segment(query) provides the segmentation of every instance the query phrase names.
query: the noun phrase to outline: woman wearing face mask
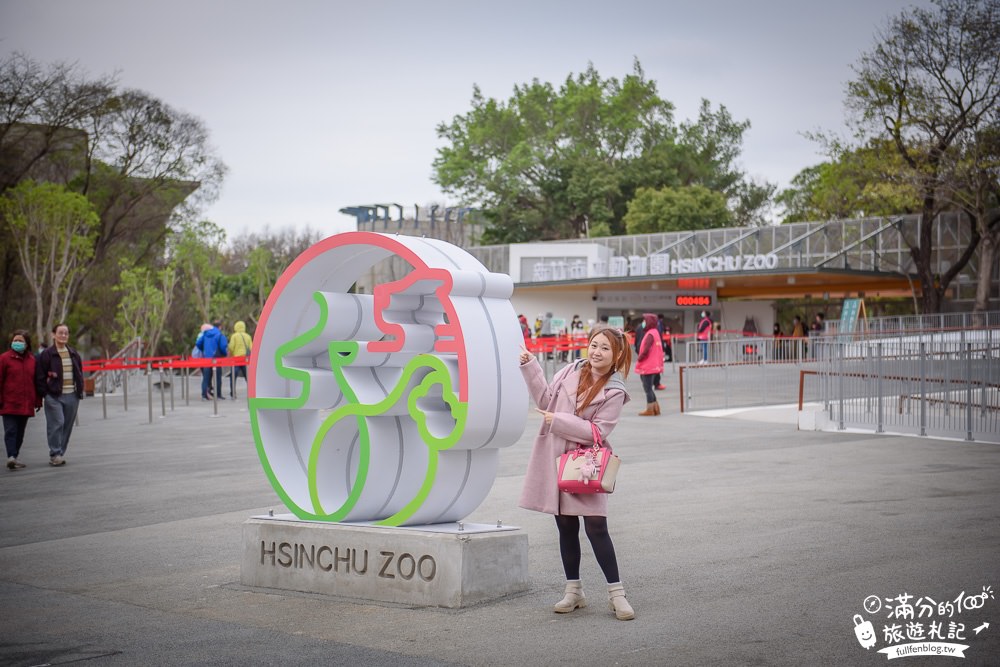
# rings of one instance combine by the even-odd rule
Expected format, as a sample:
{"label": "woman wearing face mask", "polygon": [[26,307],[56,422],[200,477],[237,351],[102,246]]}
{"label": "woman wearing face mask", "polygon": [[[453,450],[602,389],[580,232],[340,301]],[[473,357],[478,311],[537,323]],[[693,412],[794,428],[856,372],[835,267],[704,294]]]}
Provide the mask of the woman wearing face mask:
{"label": "woman wearing face mask", "polygon": [[35,359],[31,352],[30,334],[24,330],[17,330],[12,333],[9,345],[9,349],[0,354],[0,412],[2,416],[7,457],[7,469],[16,470],[26,467],[17,459],[22,445],[28,420],[41,406],[41,400],[36,391],[34,380],[35,368]]}

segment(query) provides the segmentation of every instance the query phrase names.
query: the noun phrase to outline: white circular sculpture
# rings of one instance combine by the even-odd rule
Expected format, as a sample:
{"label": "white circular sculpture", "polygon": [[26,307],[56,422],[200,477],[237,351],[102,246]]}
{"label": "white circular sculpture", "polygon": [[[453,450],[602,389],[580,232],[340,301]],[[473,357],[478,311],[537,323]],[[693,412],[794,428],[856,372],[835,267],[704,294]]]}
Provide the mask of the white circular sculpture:
{"label": "white circular sculpture", "polygon": [[[329,237],[308,249],[282,274],[268,299],[258,326],[249,371],[249,406],[253,433],[261,463],[276,492],[297,517],[310,520],[375,523],[393,526],[453,522],[468,516],[486,497],[497,473],[498,449],[517,442],[525,427],[527,395],[516,361],[523,338],[509,299],[514,286],[509,275],[492,273],[463,249],[440,240],[354,231]],[[402,279],[376,286],[372,295],[347,293],[359,277],[378,262],[396,255],[411,267]]]}

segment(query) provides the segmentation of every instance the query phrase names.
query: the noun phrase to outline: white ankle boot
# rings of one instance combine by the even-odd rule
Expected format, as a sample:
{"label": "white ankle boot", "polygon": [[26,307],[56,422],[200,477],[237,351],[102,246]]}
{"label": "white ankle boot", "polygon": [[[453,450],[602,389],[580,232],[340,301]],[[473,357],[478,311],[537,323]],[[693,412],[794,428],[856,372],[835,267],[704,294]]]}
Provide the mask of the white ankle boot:
{"label": "white ankle boot", "polygon": [[609,603],[609,609],[614,612],[617,620],[632,620],[635,616],[634,610],[628,602],[621,583],[608,585]]}
{"label": "white ankle boot", "polygon": [[557,613],[568,613],[580,608],[585,608],[587,605],[581,581],[578,580],[574,581],[568,581],[565,588],[565,597],[553,606],[553,611]]}

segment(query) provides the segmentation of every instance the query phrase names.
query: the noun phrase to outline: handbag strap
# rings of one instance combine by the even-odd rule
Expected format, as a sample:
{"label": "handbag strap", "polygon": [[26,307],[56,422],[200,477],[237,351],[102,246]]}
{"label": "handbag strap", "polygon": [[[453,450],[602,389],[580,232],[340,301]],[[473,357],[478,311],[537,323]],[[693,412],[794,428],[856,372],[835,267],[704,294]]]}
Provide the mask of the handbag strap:
{"label": "handbag strap", "polygon": [[594,444],[593,445],[593,449],[599,449],[603,443],[603,439],[600,431],[598,427],[592,422],[590,423],[592,431]]}

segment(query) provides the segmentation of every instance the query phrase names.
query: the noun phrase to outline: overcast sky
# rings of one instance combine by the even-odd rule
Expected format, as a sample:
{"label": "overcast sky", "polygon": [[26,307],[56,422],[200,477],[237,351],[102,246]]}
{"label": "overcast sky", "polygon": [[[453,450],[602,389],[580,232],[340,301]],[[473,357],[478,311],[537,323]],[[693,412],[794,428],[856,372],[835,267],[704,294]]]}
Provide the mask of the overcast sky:
{"label": "overcast sky", "polygon": [[142,89],[205,121],[217,153],[230,169],[219,200],[206,213],[232,235],[263,228],[304,227],[331,233],[353,229],[354,219],[337,211],[344,206],[378,203],[457,205],[431,181],[437,124],[468,111],[474,83],[486,96],[506,100],[515,86],[537,78],[557,85],[592,62],[603,78],[624,78],[637,58],[663,98],[675,104],[677,122],[695,117],[702,97],[727,107],[736,120],[749,120],[741,166],[751,175],[785,187],[798,171],[821,160],[816,144],[801,135],[817,129],[843,131],[843,91],[859,55],[873,46],[875,31],[912,2],[889,0],[824,0],[572,1],[294,1],[0,0],[0,52],[21,51],[42,62],[73,61],[95,76],[119,71],[122,85]]}

